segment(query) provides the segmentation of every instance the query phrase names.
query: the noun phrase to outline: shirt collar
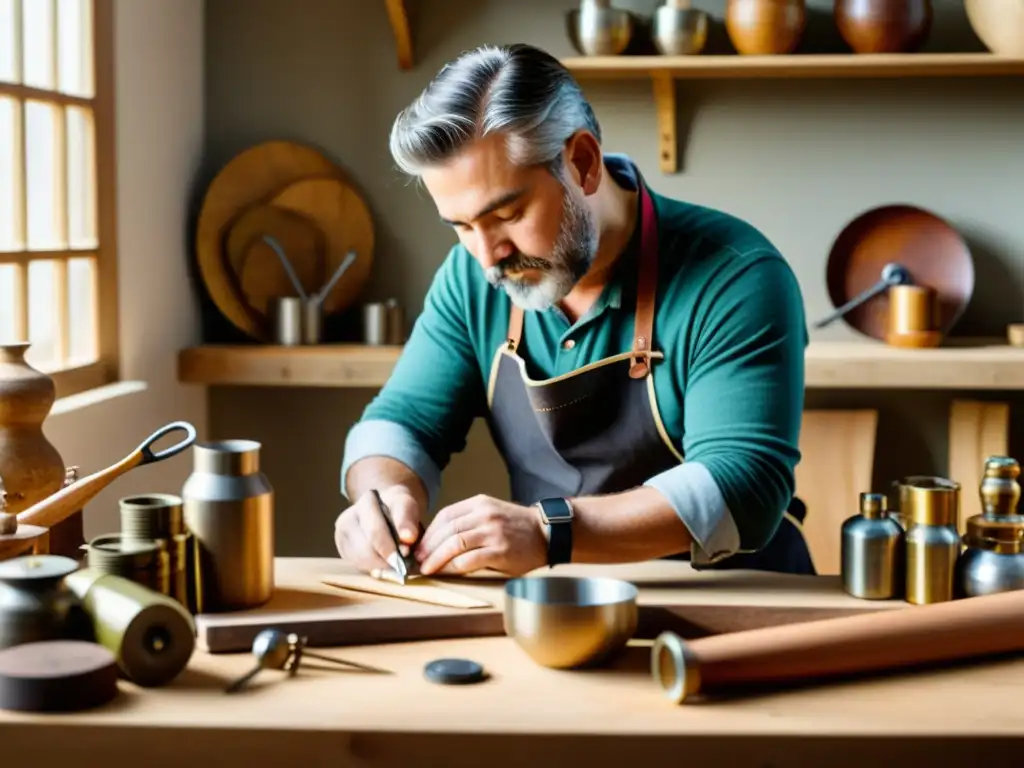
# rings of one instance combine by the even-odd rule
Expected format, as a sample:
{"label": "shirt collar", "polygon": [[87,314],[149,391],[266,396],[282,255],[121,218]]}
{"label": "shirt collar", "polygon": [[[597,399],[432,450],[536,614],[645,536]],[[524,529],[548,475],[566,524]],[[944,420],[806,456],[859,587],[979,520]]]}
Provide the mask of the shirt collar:
{"label": "shirt collar", "polygon": [[[589,314],[596,316],[606,308],[621,309],[624,285],[635,281],[635,265],[639,250],[640,214],[638,199],[637,225],[623,255],[618,259],[607,284],[604,290]],[[606,153],[604,157],[605,168],[619,184],[632,191],[637,191],[642,180],[635,164],[627,155],[616,153]]]}

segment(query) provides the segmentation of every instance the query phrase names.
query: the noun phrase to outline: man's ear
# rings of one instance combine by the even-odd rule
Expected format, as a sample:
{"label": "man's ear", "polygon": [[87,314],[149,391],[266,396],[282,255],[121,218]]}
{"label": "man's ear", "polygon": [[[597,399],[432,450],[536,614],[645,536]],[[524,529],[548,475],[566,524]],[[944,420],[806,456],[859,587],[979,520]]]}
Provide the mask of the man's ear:
{"label": "man's ear", "polygon": [[581,130],[572,135],[567,142],[565,150],[566,166],[575,182],[579,185],[584,195],[590,195],[597,191],[602,177],[603,167],[601,146],[593,134],[585,130]]}

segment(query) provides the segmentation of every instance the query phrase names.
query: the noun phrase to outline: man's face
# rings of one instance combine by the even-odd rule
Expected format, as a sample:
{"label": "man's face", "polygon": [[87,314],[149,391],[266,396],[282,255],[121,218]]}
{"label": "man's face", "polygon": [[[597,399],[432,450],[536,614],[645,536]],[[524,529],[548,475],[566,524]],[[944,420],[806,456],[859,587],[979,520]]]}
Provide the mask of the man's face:
{"label": "man's face", "polygon": [[589,269],[596,255],[598,239],[592,213],[581,190],[567,174],[565,184],[545,168],[520,168],[509,162],[504,141],[495,136],[475,142],[446,164],[430,169],[423,174],[424,183],[435,202],[441,218],[455,229],[462,243],[483,268],[490,283],[505,290],[514,302],[525,309],[543,310],[562,300]]}

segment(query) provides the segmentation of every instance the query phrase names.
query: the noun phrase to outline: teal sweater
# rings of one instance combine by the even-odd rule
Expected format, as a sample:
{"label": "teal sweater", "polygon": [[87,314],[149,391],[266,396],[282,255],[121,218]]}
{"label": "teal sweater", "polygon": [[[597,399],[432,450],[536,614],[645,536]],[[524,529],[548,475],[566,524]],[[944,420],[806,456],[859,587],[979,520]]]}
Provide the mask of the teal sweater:
{"label": "teal sweater", "polygon": [[[694,562],[717,560],[735,551],[760,549],[775,531],[792,496],[804,397],[804,358],[807,336],[802,296],[793,271],[768,239],[752,226],[726,213],[651,193],[659,220],[659,273],[653,347],[666,355],[653,369],[656,400],[668,434],[687,462],[651,478],[647,484],[663,491],[695,538]],[[442,472],[452,454],[462,450],[473,419],[486,415],[486,390],[494,354],[506,337],[511,300],[487,282],[482,270],[463,246],[453,247],[433,279],[423,308],[393,374],[347,437],[342,472],[342,491],[348,466],[366,456],[390,456],[406,463],[423,478],[434,504]],[[523,354],[532,379],[553,377],[631,348],[640,226],[619,261],[615,273],[594,307],[573,325],[559,309],[525,313]],[[634,187],[637,182],[628,164],[615,155],[605,157],[607,167],[621,183]]]}

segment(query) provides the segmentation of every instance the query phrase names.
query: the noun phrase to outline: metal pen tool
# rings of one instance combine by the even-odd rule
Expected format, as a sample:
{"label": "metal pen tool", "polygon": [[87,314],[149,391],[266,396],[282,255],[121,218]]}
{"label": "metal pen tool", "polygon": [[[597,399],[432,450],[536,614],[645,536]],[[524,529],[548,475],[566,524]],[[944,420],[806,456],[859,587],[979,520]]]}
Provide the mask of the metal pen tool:
{"label": "metal pen tool", "polygon": [[376,489],[372,489],[371,492],[386,523],[395,546],[395,552],[387,558],[387,562],[397,576],[400,583],[404,585],[409,575],[417,572],[419,566],[411,554],[403,557],[400,549],[402,545],[398,531],[389,510]]}

